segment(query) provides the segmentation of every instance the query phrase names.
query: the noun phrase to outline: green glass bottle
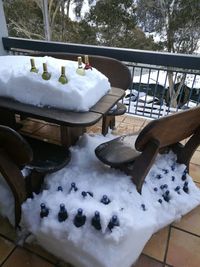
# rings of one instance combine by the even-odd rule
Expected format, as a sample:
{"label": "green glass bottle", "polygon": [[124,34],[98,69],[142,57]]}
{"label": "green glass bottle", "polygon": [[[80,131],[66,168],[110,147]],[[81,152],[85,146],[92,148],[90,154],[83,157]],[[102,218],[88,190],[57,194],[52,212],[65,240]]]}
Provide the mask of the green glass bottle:
{"label": "green glass bottle", "polygon": [[78,57],[78,67],[76,71],[77,74],[84,76],[85,75],[85,71],[82,64],[82,58],[80,57]]}
{"label": "green glass bottle", "polygon": [[39,73],[38,72],[38,70],[35,66],[35,62],[33,58],[30,59],[31,65],[30,73],[31,72]]}
{"label": "green glass bottle", "polygon": [[65,74],[65,68],[63,65],[61,68],[61,76],[60,76],[58,81],[62,84],[64,84],[68,83],[68,80]]}
{"label": "green glass bottle", "polygon": [[43,69],[42,78],[45,80],[49,80],[51,78],[51,74],[48,72],[47,68],[47,64],[45,63],[43,63]]}

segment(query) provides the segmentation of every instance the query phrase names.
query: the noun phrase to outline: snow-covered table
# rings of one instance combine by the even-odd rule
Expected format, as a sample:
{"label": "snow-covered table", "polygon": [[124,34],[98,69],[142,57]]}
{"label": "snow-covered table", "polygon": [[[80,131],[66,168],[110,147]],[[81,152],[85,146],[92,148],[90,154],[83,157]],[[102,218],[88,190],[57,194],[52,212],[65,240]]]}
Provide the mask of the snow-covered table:
{"label": "snow-covered table", "polygon": [[[124,91],[116,88],[111,88],[110,82],[106,76],[94,68],[86,71],[84,76],[77,74],[77,61],[63,60],[51,57],[35,57],[35,62],[38,72],[30,72],[30,60],[33,57],[25,56],[0,56],[0,106],[1,116],[0,123],[16,129],[15,118],[15,114],[18,114],[35,118],[58,124],[61,126],[61,140],[62,144],[68,147],[74,144],[80,135],[82,135],[86,127],[93,125],[103,117],[124,95]],[[51,74],[51,79],[46,81],[42,79],[42,66],[45,62],[48,66],[48,70]],[[63,65],[66,69],[66,74],[68,81],[65,85],[58,82],[60,74],[60,70]]]}
{"label": "snow-covered table", "polygon": [[0,111],[1,113],[0,124],[6,125],[16,129],[15,121],[13,115],[18,114],[34,118],[43,120],[48,122],[55,123],[61,126],[61,143],[68,147],[75,144],[76,140],[85,132],[85,128],[94,124],[100,120],[104,114],[106,114],[110,108],[116,104],[124,95],[124,90],[117,88],[111,88],[111,90],[104,96],[92,107],[86,112],[80,112],[72,111],[50,107],[40,107],[28,104],[21,103],[10,98],[0,97]]}

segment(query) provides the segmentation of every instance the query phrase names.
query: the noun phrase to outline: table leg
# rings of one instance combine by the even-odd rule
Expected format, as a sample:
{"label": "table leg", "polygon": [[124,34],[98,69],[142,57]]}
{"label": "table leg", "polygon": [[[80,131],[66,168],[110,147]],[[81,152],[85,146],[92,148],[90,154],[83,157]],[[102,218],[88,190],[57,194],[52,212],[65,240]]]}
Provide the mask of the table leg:
{"label": "table leg", "polygon": [[84,127],[72,127],[62,126],[61,124],[60,128],[61,138],[61,143],[62,145],[67,147],[68,148],[76,143],[81,135],[82,135],[86,132],[86,128]]}
{"label": "table leg", "polygon": [[13,129],[17,129],[17,125],[15,117],[15,113],[11,111],[3,110],[5,109],[0,109],[0,124],[3,125],[13,128]]}

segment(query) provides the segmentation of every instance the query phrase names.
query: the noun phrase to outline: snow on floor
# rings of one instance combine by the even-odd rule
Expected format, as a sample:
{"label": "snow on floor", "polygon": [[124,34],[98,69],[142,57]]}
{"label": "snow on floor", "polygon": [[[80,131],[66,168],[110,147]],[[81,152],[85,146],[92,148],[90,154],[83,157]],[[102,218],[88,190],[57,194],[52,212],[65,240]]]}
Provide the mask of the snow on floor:
{"label": "snow on floor", "polygon": [[[76,70],[78,66],[78,62],[58,59],[51,57],[40,57],[18,56],[0,56],[0,96],[10,97],[23,103],[36,105],[39,106],[51,106],[71,110],[84,111],[88,111],[101,97],[107,93],[110,88],[110,84],[107,77],[94,68],[91,70],[86,70],[86,76],[77,75]],[[68,83],[64,85],[58,82],[61,72],[61,66],[65,66],[66,70],[66,76],[68,80]],[[47,81],[42,79],[43,67],[43,63],[47,63],[48,72],[51,72],[51,79]],[[36,67],[40,70],[38,73],[30,72],[30,58],[34,58]]]}
{"label": "snow on floor", "polygon": [[[200,190],[197,188],[192,179],[185,171],[186,167],[181,164],[177,164],[175,155],[172,153],[158,156],[144,183],[142,195],[138,194],[134,185],[128,176],[118,170],[112,169],[104,165],[95,157],[94,150],[99,144],[115,137],[111,135],[105,138],[99,135],[92,136],[85,134],[80,140],[77,146],[71,147],[72,157],[71,162],[63,169],[46,177],[44,189],[39,195],[35,195],[33,199],[28,199],[23,205],[23,212],[22,227],[32,233],[40,245],[53,254],[68,262],[72,263],[76,267],[109,267],[113,266],[118,267],[130,267],[137,259],[151,235],[160,229],[174,221],[180,219],[185,214],[195,207],[200,204]],[[7,205],[3,210],[5,216],[9,206],[13,208],[12,198],[10,198],[9,192],[5,193],[7,189],[1,182],[0,190],[1,194],[4,189],[3,199],[1,196],[0,202]],[[83,213],[86,217],[86,221],[84,225],[78,228],[74,224],[74,219],[79,208],[83,209]],[[69,217],[63,222],[58,222],[58,213],[62,202],[65,206]],[[96,210],[100,213],[100,220],[101,230],[97,230],[90,224]],[[40,218],[41,203],[45,204],[49,212],[47,217]],[[119,225],[114,227],[110,230],[108,226],[113,215],[117,216]],[[101,201],[103,195],[107,195],[110,201],[106,206]],[[75,183],[78,190],[71,189],[71,183]],[[58,191],[58,187],[62,187],[62,191]],[[11,216],[11,211],[6,215]],[[89,192],[84,196],[83,192]]]}

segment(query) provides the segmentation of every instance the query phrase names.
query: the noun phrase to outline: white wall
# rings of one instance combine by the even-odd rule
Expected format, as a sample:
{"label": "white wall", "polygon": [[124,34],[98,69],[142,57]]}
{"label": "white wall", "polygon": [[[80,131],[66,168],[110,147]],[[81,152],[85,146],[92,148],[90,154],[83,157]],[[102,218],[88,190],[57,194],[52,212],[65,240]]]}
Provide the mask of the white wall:
{"label": "white wall", "polygon": [[0,0],[0,55],[2,55],[8,53],[4,50],[2,42],[2,37],[7,37],[8,35],[7,27],[5,19],[5,17],[4,13],[2,0]]}

